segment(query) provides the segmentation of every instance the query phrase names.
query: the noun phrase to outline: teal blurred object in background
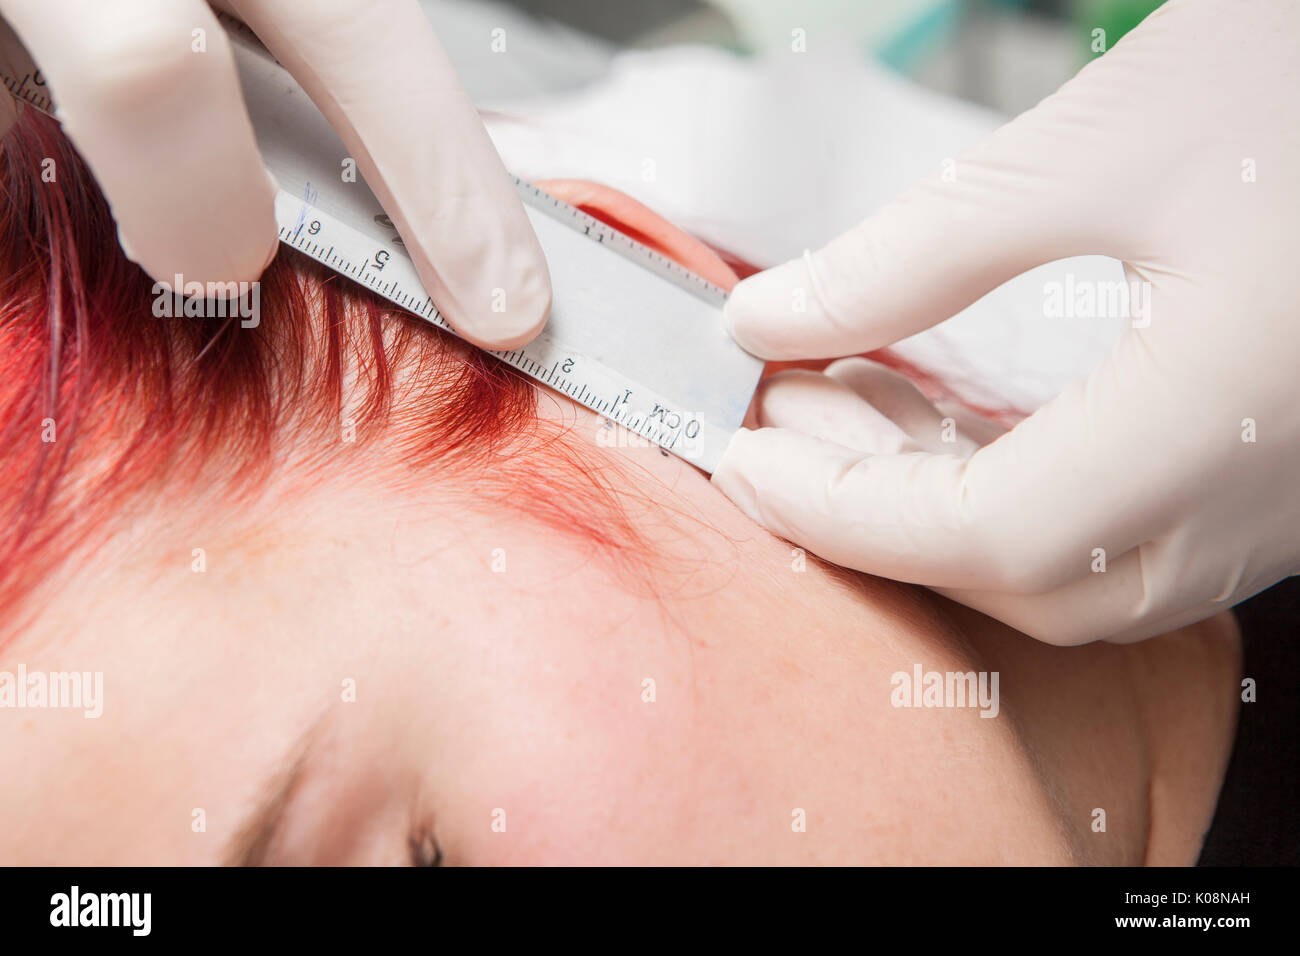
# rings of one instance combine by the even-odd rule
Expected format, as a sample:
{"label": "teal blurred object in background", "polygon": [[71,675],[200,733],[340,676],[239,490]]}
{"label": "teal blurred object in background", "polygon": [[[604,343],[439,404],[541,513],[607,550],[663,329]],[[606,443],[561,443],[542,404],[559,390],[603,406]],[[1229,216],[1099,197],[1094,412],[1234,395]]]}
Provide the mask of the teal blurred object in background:
{"label": "teal blurred object in background", "polygon": [[874,52],[883,63],[905,74],[939,45],[949,40],[960,29],[966,0],[944,0],[931,5],[895,35],[884,40]]}

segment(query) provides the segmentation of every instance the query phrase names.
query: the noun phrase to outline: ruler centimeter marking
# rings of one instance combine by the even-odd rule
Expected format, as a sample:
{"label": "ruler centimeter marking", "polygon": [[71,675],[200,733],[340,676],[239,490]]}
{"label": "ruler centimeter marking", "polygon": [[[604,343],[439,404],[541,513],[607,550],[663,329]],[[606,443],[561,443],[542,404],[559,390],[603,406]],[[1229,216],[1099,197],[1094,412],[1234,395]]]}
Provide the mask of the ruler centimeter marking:
{"label": "ruler centimeter marking", "polygon": [[[689,298],[719,313],[709,328],[691,332],[674,344],[655,343],[656,348],[682,351],[684,366],[692,356],[696,364],[679,372],[668,355],[647,366],[644,355],[635,356],[637,367],[651,370],[638,378],[559,338],[553,320],[525,347],[491,353],[522,373],[710,473],[740,421],[763,368],[761,361],[740,351],[721,330],[720,311],[727,293],[652,249],[518,177],[511,177],[555,274],[558,256],[572,256],[572,241],[556,236],[553,223],[599,250],[582,256],[617,255],[689,294]],[[355,204],[341,204],[338,192],[321,203],[318,189],[308,180],[298,196],[281,187],[274,202],[280,241],[420,318],[456,335],[426,291],[392,223],[383,214],[362,218]],[[13,98],[57,118],[55,105],[40,71],[8,50],[0,65],[0,81]],[[248,62],[265,69],[281,70],[244,24],[219,14],[219,19],[235,43],[248,99]],[[563,301],[568,288],[555,286],[556,311],[565,308],[569,331],[585,341],[592,330],[615,325],[623,317],[616,314],[588,314],[595,306],[572,307]],[[669,381],[680,394],[671,397],[637,379]],[[716,370],[726,370],[726,381],[712,387],[696,380]],[[682,404],[683,395],[702,396],[697,409]],[[614,360],[633,361],[633,354],[614,349]],[[618,344],[616,327],[613,340],[607,332],[603,345]],[[576,311],[581,326],[575,330],[572,316]],[[337,208],[346,208],[349,217],[334,214]],[[279,179],[285,171],[271,166]],[[283,153],[286,144],[272,143]],[[592,439],[604,443],[603,432]]]}
{"label": "ruler centimeter marking", "polygon": [[[531,342],[515,350],[490,352],[511,367],[711,473],[731,434],[668,399],[556,341],[544,330]],[[401,247],[395,247],[381,268],[369,251],[374,245],[373,239],[326,212],[281,189],[275,198],[280,241],[444,330],[456,334],[424,290],[414,266]],[[642,257],[672,281],[700,296],[713,298],[720,308],[725,292],[602,223],[590,219],[607,238],[610,251],[622,250],[634,261]],[[549,203],[553,198],[518,178],[520,194],[531,208],[538,208],[530,198],[536,192]],[[302,224],[298,220],[304,208],[308,211]],[[590,218],[575,208],[577,216]]]}

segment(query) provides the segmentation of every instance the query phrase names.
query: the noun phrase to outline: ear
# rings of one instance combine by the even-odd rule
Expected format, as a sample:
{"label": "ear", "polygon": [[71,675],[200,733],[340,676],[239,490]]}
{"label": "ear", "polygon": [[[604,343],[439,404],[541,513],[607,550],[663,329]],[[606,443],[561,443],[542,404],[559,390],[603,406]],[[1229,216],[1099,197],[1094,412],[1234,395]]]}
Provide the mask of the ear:
{"label": "ear", "polygon": [[738,275],[712,248],[679,228],[646,206],[621,191],[594,182],[583,180],[554,179],[538,181],[534,184],[549,194],[575,207],[649,247],[710,282],[728,291],[739,281]]}

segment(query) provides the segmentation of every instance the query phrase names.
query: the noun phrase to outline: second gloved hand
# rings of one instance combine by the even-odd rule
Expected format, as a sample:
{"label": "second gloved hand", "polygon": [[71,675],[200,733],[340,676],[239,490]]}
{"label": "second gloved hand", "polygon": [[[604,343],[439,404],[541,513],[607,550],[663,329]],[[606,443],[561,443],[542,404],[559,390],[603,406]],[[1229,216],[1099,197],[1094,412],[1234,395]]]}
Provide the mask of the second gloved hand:
{"label": "second gloved hand", "polygon": [[930,587],[1045,641],[1135,640],[1210,616],[1300,568],[1300,149],[1300,87],[1295,76],[1300,4],[1290,0],[1172,0],[1060,91],[958,159],[952,177],[937,174],[821,250],[738,284],[726,309],[738,343],[766,359],[828,358],[877,349],[944,320],[999,284],[1041,263],[1078,255],[1103,254],[1122,259],[1137,297],[1132,326],[1099,368],[996,441],[940,444],[942,417],[909,399],[874,413],[877,391],[853,386],[854,367],[776,383],[760,402],[760,430],[737,433],[712,481],[758,522],[837,564]]}

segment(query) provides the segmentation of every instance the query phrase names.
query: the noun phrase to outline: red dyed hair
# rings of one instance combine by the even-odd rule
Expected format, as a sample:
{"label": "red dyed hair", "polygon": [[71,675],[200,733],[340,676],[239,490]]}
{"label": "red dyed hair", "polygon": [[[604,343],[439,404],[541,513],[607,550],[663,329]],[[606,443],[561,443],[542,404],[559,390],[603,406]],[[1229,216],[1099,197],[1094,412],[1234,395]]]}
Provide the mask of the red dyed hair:
{"label": "red dyed hair", "polygon": [[[469,505],[516,509],[562,532],[614,552],[636,551],[638,538],[613,488],[580,446],[539,422],[531,382],[502,362],[407,314],[285,247],[262,277],[259,326],[242,329],[238,318],[156,318],[152,281],[120,252],[110,211],[92,177],[54,122],[28,109],[0,147],[0,509],[0,635],[14,632],[19,604],[71,553],[97,547],[118,517],[148,503],[154,491],[219,493],[232,509],[258,493],[259,481],[286,462],[306,471],[378,449],[398,480],[431,468],[455,474]],[[355,444],[341,440],[343,418],[355,420]],[[42,181],[42,160],[54,159],[57,181]]]}

